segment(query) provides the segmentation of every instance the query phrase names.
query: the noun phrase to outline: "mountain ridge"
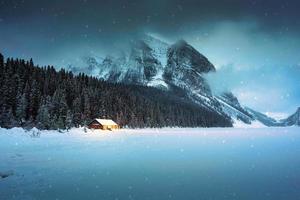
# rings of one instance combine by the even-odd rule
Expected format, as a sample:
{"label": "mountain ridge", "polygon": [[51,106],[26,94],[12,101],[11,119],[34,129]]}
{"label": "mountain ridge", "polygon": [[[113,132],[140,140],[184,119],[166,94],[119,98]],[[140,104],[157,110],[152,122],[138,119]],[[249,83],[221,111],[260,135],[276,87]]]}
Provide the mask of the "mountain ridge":
{"label": "mountain ridge", "polygon": [[294,113],[285,119],[280,120],[280,124],[281,123],[285,126],[300,126],[300,107],[298,107],[295,113]]}

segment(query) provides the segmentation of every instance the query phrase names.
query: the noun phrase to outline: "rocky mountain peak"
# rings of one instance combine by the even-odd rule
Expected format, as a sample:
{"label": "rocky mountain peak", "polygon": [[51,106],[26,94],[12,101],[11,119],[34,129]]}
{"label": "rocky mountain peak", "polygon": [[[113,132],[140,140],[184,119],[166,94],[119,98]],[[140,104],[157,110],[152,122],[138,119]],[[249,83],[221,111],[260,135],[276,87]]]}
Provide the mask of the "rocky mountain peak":
{"label": "rocky mountain peak", "polygon": [[[199,73],[205,73],[213,71],[214,72],[215,71],[215,67],[213,65],[205,56],[200,53],[193,47],[184,40],[180,40],[174,44],[169,48],[168,53],[168,57],[179,65],[183,67],[189,66],[190,67],[194,70]],[[167,63],[170,64],[172,63]]]}

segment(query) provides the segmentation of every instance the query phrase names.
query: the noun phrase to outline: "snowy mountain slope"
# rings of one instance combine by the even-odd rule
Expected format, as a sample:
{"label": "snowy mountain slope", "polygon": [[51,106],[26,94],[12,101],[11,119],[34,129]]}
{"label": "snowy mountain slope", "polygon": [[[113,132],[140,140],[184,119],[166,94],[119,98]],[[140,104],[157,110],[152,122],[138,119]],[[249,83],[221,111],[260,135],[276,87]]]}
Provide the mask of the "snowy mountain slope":
{"label": "snowy mountain slope", "polygon": [[157,60],[159,60],[162,65],[162,66],[166,66],[167,62],[167,58],[166,55],[169,48],[169,44],[158,39],[149,35],[144,35],[141,40],[147,44],[152,49],[152,53]]}
{"label": "snowy mountain slope", "polygon": [[138,41],[133,44],[130,55],[128,61],[125,65],[127,70],[124,76],[122,76],[122,80],[123,82],[139,84],[146,85],[153,80],[153,76],[154,78],[158,73],[158,72],[163,70],[163,67],[160,61],[155,57],[153,49],[147,44],[143,41]]}
{"label": "snowy mountain slope", "polygon": [[99,74],[100,72],[101,67],[100,66],[101,64],[104,60],[104,58],[96,56],[83,56],[83,57],[74,63],[68,65],[65,69],[73,72],[74,73],[80,73],[93,74]]}
{"label": "snowy mountain slope", "polygon": [[225,93],[220,96],[216,97],[219,102],[221,103],[223,111],[229,116],[235,120],[238,120],[246,124],[251,124],[254,119],[254,117],[243,108],[242,107],[238,101],[238,99],[230,92],[226,92],[228,93]]}
{"label": "snowy mountain slope", "polygon": [[123,73],[123,64],[126,60],[126,58],[127,57],[123,56],[116,58],[111,56],[107,56],[103,61],[102,63],[97,65],[99,70],[99,73],[96,73],[98,78],[99,77],[100,77],[105,80],[112,82],[118,82],[121,74]]}
{"label": "snowy mountain slope", "polygon": [[245,107],[245,110],[250,113],[253,117],[255,119],[259,121],[265,125],[266,126],[281,126],[281,123],[270,117],[262,113],[256,111],[248,107]]}
{"label": "snowy mountain slope", "polygon": [[251,123],[249,124],[245,123],[242,121],[237,119],[233,119],[233,127],[236,128],[263,128],[268,127],[261,122],[257,120],[251,121]]}
{"label": "snowy mountain slope", "polygon": [[180,88],[185,90],[190,99],[199,104],[207,108],[215,111],[223,115],[224,115],[221,108],[219,103],[213,96],[210,88],[207,82],[203,76],[203,74],[210,72],[215,72],[214,66],[210,63],[206,57],[199,53],[199,52],[186,42],[181,40],[174,44],[169,47],[167,54],[167,64],[164,71],[163,77],[166,83]]}
{"label": "snowy mountain slope", "polygon": [[182,40],[176,43],[169,48],[167,56],[168,60],[167,64],[165,68],[164,75],[165,80],[170,83],[180,87],[188,87],[189,90],[193,90],[201,93],[210,96],[211,94],[210,88],[206,81],[202,75],[203,73],[214,72],[215,70],[214,66],[208,61],[208,59],[201,54],[195,49],[187,43]]}
{"label": "snowy mountain slope", "polygon": [[241,106],[237,98],[230,92],[227,92],[215,98],[221,103],[223,111],[229,116],[230,116],[233,122],[233,126],[242,128],[241,127],[245,128],[250,127],[257,127],[255,128],[270,126],[277,126],[277,121],[263,114],[246,107]]}
{"label": "snowy mountain slope", "polygon": [[296,112],[287,118],[279,121],[282,125],[287,126],[300,126],[300,107],[299,107]]}
{"label": "snowy mountain slope", "polygon": [[99,73],[93,74],[89,74],[111,82],[121,82],[131,84],[147,85],[155,87],[160,87],[167,88],[168,86],[165,82],[163,78],[164,67],[166,62],[167,44],[157,40],[148,36],[143,40],[137,40],[131,43],[131,47],[129,50],[127,56],[124,52],[121,56],[108,56],[104,59],[102,63],[98,63],[96,64],[99,69]]}

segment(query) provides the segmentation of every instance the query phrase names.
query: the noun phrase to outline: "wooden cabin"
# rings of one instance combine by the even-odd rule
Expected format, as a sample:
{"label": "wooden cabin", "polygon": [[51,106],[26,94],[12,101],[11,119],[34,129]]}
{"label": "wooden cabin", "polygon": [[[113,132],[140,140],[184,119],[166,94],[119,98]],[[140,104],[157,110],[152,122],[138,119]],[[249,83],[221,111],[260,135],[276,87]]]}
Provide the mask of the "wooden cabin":
{"label": "wooden cabin", "polygon": [[120,127],[117,123],[110,119],[94,119],[88,126],[89,129],[94,129],[109,130],[113,130],[120,129]]}

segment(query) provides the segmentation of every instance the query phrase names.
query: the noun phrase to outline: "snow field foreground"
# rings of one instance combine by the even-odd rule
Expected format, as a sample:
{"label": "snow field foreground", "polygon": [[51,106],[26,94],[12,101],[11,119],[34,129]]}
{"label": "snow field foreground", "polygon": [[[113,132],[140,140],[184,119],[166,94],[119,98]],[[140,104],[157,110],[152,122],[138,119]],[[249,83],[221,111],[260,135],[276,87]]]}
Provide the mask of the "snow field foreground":
{"label": "snow field foreground", "polygon": [[115,131],[94,131],[81,129],[72,129],[68,132],[46,131],[39,131],[35,129],[28,131],[19,128],[9,129],[0,129],[0,189],[1,199],[40,199],[130,199],[233,199],[297,199],[300,195],[300,128],[291,127],[289,128],[211,128],[207,129],[189,128],[137,129],[133,130],[127,129]]}

